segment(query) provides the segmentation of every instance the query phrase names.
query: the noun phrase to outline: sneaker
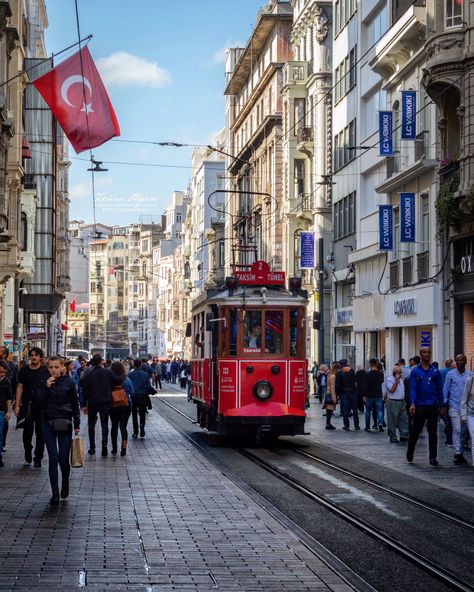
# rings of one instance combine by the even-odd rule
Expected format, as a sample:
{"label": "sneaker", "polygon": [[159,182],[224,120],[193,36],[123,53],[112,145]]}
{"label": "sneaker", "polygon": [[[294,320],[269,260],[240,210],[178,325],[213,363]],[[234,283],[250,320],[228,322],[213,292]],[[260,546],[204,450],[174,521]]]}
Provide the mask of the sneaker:
{"label": "sneaker", "polygon": [[60,497],[64,499],[66,499],[69,495],[69,483],[63,483],[61,488]]}
{"label": "sneaker", "polygon": [[397,438],[390,438],[390,443],[398,443],[401,441]]}
{"label": "sneaker", "polygon": [[384,419],[382,426],[383,424],[383,428],[386,428],[387,426],[385,421]]}
{"label": "sneaker", "polygon": [[356,426],[355,425],[354,430],[359,431],[360,430],[360,426]]}
{"label": "sneaker", "polygon": [[111,454],[115,454],[113,455],[117,454],[117,447],[115,446],[116,447],[112,447],[111,452]]}
{"label": "sneaker", "polygon": [[4,467],[4,463],[2,459],[0,459],[0,468],[3,468]]}
{"label": "sneaker", "polygon": [[325,429],[328,430],[334,430],[337,428],[331,424],[327,425],[326,425]]}
{"label": "sneaker", "polygon": [[445,446],[451,448],[453,447],[453,444],[451,443],[445,443]]}
{"label": "sneaker", "polygon": [[438,466],[439,464],[437,460],[438,459],[429,459],[429,464],[433,466]]}
{"label": "sneaker", "polygon": [[380,432],[384,432],[384,428],[383,425],[379,425],[378,427],[378,431]]}
{"label": "sneaker", "polygon": [[350,428],[345,426],[342,428],[342,429],[346,431],[350,431]]}
{"label": "sneaker", "polygon": [[457,465],[462,465],[467,464],[468,461],[467,461],[463,455],[464,454],[459,454],[454,456],[454,464]]}
{"label": "sneaker", "polygon": [[95,448],[91,448],[88,450],[88,454],[93,455],[95,454],[96,450]]}
{"label": "sneaker", "polygon": [[25,450],[25,463],[27,464],[31,464],[32,460],[32,454],[31,449],[27,449],[29,450]]}
{"label": "sneaker", "polygon": [[3,453],[6,452],[6,447],[4,446],[3,445],[2,450]]}
{"label": "sneaker", "polygon": [[140,437],[143,438],[145,437],[145,431],[146,430],[142,429],[140,431]]}
{"label": "sneaker", "polygon": [[132,438],[136,439],[138,436],[138,434],[137,433],[133,433],[132,436]]}
{"label": "sneaker", "polygon": [[106,456],[108,455],[108,451],[107,446],[102,445],[104,446],[102,446],[101,456],[105,457]]}
{"label": "sneaker", "polygon": [[42,464],[40,460],[35,460],[34,463],[34,467],[37,468],[41,468]]}
{"label": "sneaker", "polygon": [[364,428],[364,431],[367,432],[371,432],[371,429],[369,428]]}
{"label": "sneaker", "polygon": [[400,442],[407,442],[409,441],[409,437],[400,437]]}
{"label": "sneaker", "polygon": [[377,429],[377,425],[375,424],[373,424],[372,427],[372,429]]}
{"label": "sneaker", "polygon": [[413,460],[414,452],[409,450],[407,450],[406,457],[407,460],[410,464]]}

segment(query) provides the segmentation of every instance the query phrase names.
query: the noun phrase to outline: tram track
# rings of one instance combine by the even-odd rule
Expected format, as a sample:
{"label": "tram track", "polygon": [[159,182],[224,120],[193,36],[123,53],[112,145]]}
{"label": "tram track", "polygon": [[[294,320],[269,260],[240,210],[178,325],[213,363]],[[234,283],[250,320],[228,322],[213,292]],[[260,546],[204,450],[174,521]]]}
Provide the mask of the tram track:
{"label": "tram track", "polygon": [[[351,525],[360,532],[382,544],[392,552],[402,557],[416,567],[444,584],[447,588],[463,592],[472,591],[473,587],[471,583],[463,579],[446,567],[437,563],[425,554],[418,551],[411,546],[407,545],[396,537],[367,522],[340,504],[319,493],[299,479],[264,459],[247,448],[239,447],[231,447],[238,453],[299,493]],[[419,500],[318,457],[308,452],[290,446],[280,449],[293,454],[299,455],[330,470],[344,475],[347,479],[357,481],[384,494],[388,495],[423,512],[427,512],[456,526],[472,532],[474,528],[472,523],[433,507]],[[194,423],[194,419],[170,403],[162,401],[176,413]],[[263,447],[259,452],[266,452]]]}

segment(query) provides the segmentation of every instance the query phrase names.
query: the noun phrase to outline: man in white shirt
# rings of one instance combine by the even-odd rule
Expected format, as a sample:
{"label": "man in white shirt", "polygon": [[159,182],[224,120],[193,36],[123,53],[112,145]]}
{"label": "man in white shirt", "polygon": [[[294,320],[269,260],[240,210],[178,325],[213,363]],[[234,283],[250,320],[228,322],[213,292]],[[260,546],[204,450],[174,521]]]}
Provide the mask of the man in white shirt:
{"label": "man in white shirt", "polygon": [[[409,438],[409,430],[408,417],[405,402],[405,390],[401,366],[395,365],[392,371],[392,375],[388,376],[384,381],[387,416],[387,429],[389,438],[391,443],[406,442]],[[400,433],[400,441],[397,437],[397,427]]]}

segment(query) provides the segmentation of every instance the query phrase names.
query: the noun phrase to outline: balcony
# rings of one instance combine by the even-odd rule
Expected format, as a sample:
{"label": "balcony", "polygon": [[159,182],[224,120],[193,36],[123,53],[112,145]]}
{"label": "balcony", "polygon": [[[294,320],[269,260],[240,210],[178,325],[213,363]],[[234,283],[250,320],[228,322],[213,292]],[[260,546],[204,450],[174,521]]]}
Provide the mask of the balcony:
{"label": "balcony", "polygon": [[308,77],[308,62],[298,61],[290,61],[285,65],[284,72],[284,85],[295,85],[300,84],[305,85],[307,81]]}
{"label": "balcony", "polygon": [[37,187],[37,182],[36,175],[32,174],[25,174],[22,178],[22,184],[25,189],[36,189]]}
{"label": "balcony", "polygon": [[310,127],[300,127],[297,131],[297,150],[305,154],[310,157],[312,156],[314,147],[313,136],[313,129]]}
{"label": "balcony", "polygon": [[298,195],[297,200],[297,204],[294,209],[299,213],[308,212],[313,212],[315,205],[315,196],[311,193],[303,193]]}

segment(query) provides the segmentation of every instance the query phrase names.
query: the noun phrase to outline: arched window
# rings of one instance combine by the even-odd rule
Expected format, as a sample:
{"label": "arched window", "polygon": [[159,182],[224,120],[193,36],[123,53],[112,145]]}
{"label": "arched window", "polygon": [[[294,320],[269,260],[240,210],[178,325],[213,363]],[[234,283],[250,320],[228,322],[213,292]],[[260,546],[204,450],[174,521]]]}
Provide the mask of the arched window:
{"label": "arched window", "polygon": [[24,251],[26,251],[28,247],[28,221],[27,216],[25,212],[21,212],[21,230],[20,234],[21,248]]}

